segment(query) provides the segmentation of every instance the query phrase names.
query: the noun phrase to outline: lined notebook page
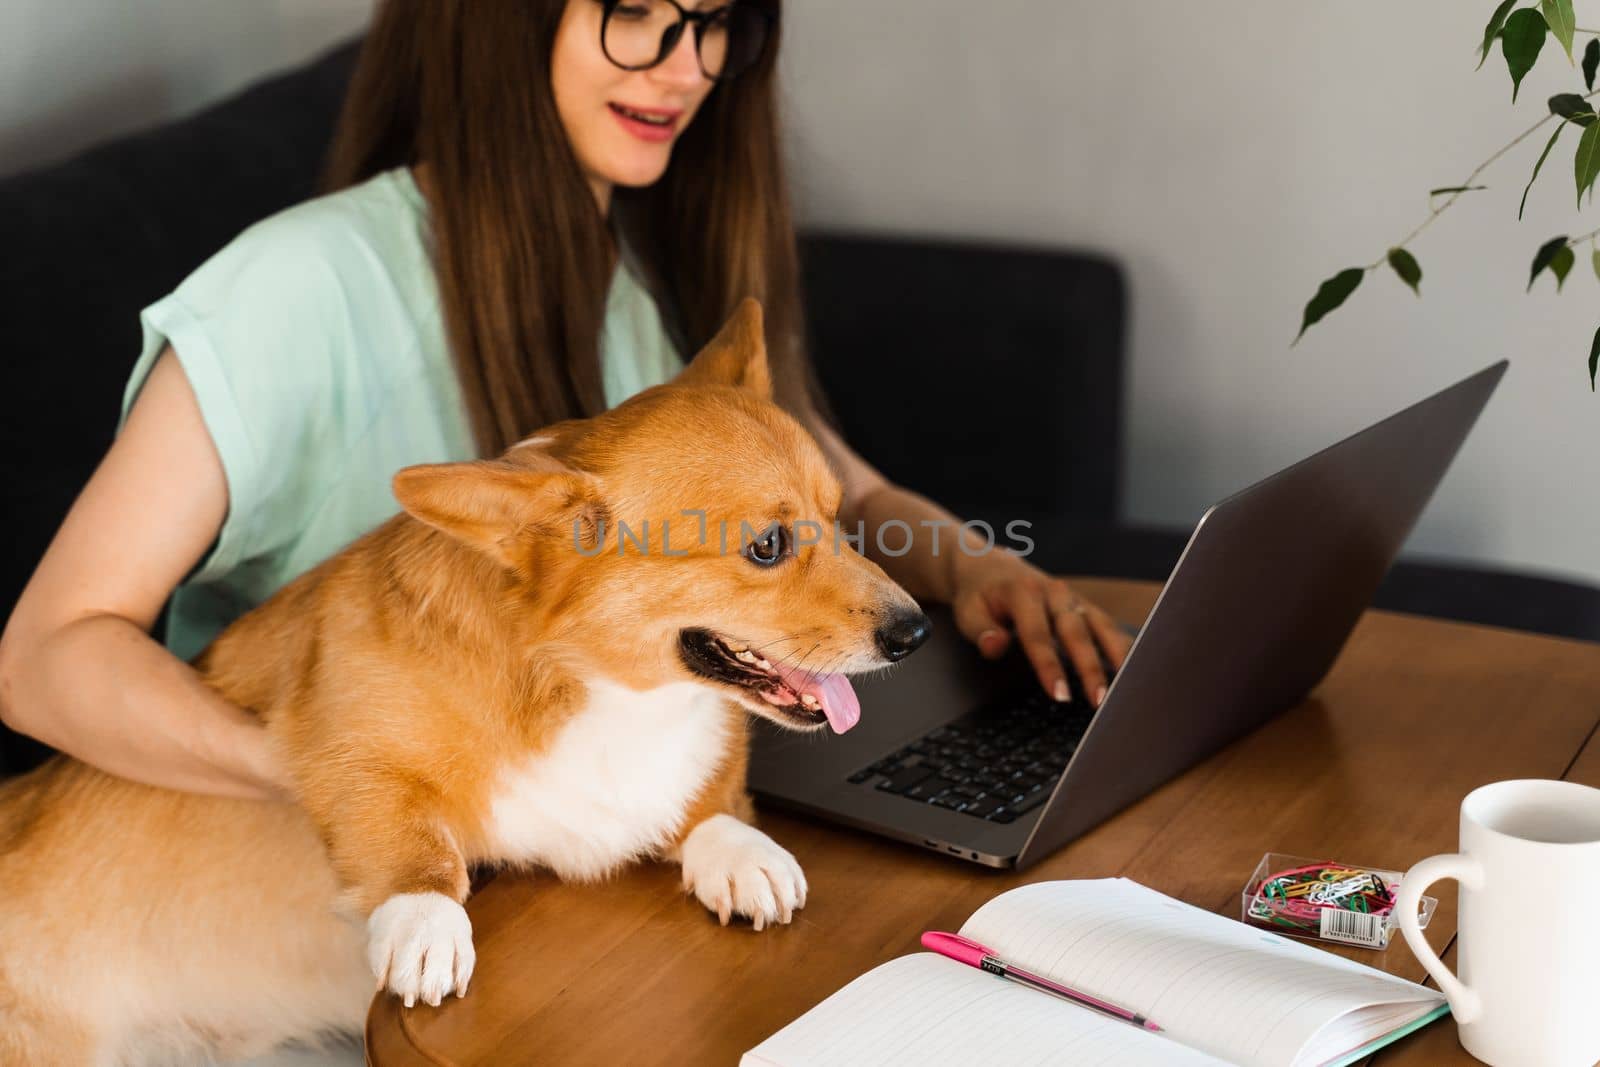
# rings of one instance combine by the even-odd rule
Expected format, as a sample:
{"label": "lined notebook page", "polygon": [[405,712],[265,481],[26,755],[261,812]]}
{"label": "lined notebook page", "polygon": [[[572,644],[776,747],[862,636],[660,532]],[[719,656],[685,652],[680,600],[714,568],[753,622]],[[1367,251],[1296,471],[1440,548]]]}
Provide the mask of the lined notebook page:
{"label": "lined notebook page", "polygon": [[1081,1067],[1228,1067],[1224,1062],[1115,1020],[931,953],[920,953],[893,960],[861,976],[745,1055],[740,1067],[969,1067],[974,1062],[996,1062],[1011,1067],[1066,1063]]}
{"label": "lined notebook page", "polygon": [[[1146,1015],[1182,1044],[1249,1067],[1284,1067],[1289,1064],[1326,1062],[1345,1049],[1327,1044],[1358,1046],[1381,1035],[1356,1033],[1350,1014],[1373,1005],[1413,1002],[1419,1016],[1443,1002],[1437,992],[1181,902],[1124,878],[1033,883],[997,896],[974,913],[960,932],[989,946],[1001,959]],[[1326,1040],[1313,1040],[1325,1029]]]}

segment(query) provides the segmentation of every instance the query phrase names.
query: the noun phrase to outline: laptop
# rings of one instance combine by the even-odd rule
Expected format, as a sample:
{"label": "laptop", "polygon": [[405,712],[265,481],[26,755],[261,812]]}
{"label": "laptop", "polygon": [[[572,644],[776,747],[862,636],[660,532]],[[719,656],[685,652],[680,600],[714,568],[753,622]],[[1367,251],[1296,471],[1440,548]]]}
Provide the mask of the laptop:
{"label": "laptop", "polygon": [[750,790],[768,803],[988,866],[1021,868],[1037,861],[1219,749],[1302,700],[1323,679],[1508,366],[1504,360],[1210,507],[1201,518],[1099,709],[1092,709],[1074,677],[1071,703],[1050,701],[1017,651],[998,663],[983,659],[957,629],[947,609],[932,607],[933,634],[921,650],[888,672],[855,681],[863,712],[859,725],[845,735],[797,734],[756,722],[749,773]]}

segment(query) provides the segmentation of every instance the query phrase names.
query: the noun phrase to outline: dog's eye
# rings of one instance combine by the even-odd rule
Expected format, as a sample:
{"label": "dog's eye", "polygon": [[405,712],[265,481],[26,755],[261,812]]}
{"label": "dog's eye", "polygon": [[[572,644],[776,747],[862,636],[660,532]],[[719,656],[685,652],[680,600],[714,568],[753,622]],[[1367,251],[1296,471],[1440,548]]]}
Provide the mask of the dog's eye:
{"label": "dog's eye", "polygon": [[787,547],[787,532],[785,527],[775,524],[766,530],[762,536],[753,540],[745,547],[744,554],[749,561],[763,567],[773,566],[783,558]]}

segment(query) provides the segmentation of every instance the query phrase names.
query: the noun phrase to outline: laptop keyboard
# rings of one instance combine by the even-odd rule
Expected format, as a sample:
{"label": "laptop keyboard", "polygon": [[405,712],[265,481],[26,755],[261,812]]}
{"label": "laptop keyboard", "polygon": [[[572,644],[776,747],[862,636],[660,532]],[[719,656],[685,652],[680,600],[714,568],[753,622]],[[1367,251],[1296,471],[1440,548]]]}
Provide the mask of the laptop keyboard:
{"label": "laptop keyboard", "polygon": [[977,710],[939,728],[851,775],[849,782],[994,822],[1009,823],[1045,803],[1092,719],[1094,711],[1080,695],[1068,704],[1058,704],[1037,689]]}

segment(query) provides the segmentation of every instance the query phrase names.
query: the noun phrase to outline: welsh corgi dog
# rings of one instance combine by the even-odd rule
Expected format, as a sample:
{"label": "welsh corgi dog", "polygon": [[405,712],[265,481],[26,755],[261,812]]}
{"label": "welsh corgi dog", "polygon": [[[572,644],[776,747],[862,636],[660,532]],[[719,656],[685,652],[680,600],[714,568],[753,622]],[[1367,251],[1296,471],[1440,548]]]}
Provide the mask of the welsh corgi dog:
{"label": "welsh corgi dog", "polygon": [[258,714],[293,780],[294,804],[180,794],[115,778],[64,756],[0,787],[0,1065],[130,1064],[254,1056],[284,1041],[359,1030],[375,986],[411,1004],[467,995],[474,964],[468,868],[537,866],[569,880],[596,880],[637,859],[679,863],[684,888],[724,924],[741,915],[758,928],[787,922],[806,903],[807,881],[794,856],[754,826],[745,783],[748,714],[798,730],[849,729],[861,711],[846,676],[898,661],[925,640],[930,624],[913,599],[845,540],[801,536],[802,520],[834,530],[842,489],[812,436],[773,402],[759,304],[749,299],[679,376],[592,418],[558,422],[492,460],[407,467],[392,478],[402,512],[288,585],[226,629],[193,663],[210,687]]}

